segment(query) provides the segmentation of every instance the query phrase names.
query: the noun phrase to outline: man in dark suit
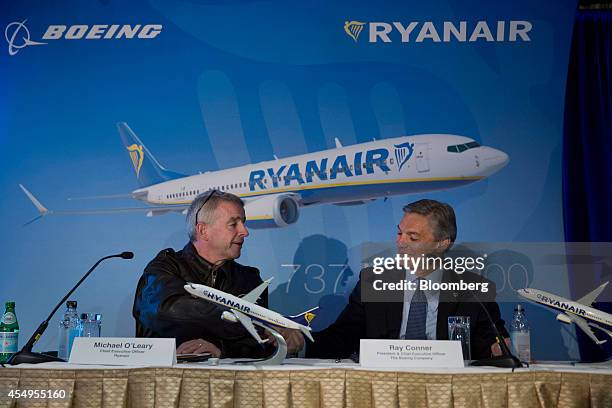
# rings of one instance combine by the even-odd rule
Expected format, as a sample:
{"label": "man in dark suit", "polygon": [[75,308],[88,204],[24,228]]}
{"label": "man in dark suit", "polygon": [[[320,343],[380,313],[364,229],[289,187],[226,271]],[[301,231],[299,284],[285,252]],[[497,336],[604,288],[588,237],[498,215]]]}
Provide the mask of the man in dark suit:
{"label": "man in dark suit", "polygon": [[[326,329],[312,334],[316,342],[307,344],[306,356],[320,358],[345,358],[359,351],[359,339],[415,339],[448,340],[448,316],[470,316],[471,354],[472,359],[479,359],[501,354],[495,332],[483,308],[487,309],[502,336],[508,336],[495,299],[496,289],[494,283],[474,273],[466,272],[459,274],[452,270],[421,266],[412,273],[405,270],[389,270],[380,275],[373,273],[372,267],[362,270],[360,279],[350,296],[348,304],[335,322]],[[421,200],[404,206],[405,214],[398,226],[396,242],[399,254],[415,258],[424,256],[433,259],[443,257],[454,243],[456,236],[456,223],[454,211],[449,205],[432,200]],[[403,280],[415,282],[416,290],[392,291],[377,291],[373,289],[374,281],[399,282]],[[463,282],[479,288],[478,290],[447,290],[421,289],[420,280],[435,284],[443,284]],[[475,296],[483,304],[477,303]]]}

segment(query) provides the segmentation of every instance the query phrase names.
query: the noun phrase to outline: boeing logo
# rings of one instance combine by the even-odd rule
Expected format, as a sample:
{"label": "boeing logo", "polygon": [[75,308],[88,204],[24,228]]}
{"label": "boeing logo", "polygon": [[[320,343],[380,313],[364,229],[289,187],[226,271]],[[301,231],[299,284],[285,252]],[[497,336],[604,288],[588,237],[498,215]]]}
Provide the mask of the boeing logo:
{"label": "boeing logo", "polygon": [[518,20],[489,22],[485,21],[470,22],[466,21],[453,22],[445,21],[440,24],[429,21],[423,22],[412,21],[408,23],[396,22],[363,22],[353,21],[345,21],[344,28],[345,33],[356,42],[367,24],[368,30],[368,43],[375,43],[380,42],[388,43],[399,40],[403,43],[415,42],[420,43],[428,41],[436,43],[443,42],[475,42],[479,41],[492,42],[515,42],[520,41],[527,42],[531,41],[529,34],[533,27],[532,23],[528,21]]}
{"label": "boeing logo", "polygon": [[26,20],[25,20],[21,22],[13,22],[7,25],[5,29],[5,38],[8,44],[8,49],[9,55],[13,56],[17,54],[19,50],[27,46],[34,45],[43,45],[47,43],[31,41],[30,38],[30,33],[28,29],[25,25]]}
{"label": "boeing logo", "polygon": [[[152,39],[158,36],[164,27],[160,24],[150,24],[122,25],[116,24],[108,25],[104,24],[90,25],[77,24],[75,25],[49,25],[42,37],[42,40],[96,40],[103,39],[107,40],[116,39]],[[40,42],[31,40],[30,32],[25,25],[26,20],[19,22],[13,22],[7,25],[5,29],[5,38],[8,44],[8,49],[9,55],[14,56],[21,49],[31,45],[45,45],[49,42]]]}

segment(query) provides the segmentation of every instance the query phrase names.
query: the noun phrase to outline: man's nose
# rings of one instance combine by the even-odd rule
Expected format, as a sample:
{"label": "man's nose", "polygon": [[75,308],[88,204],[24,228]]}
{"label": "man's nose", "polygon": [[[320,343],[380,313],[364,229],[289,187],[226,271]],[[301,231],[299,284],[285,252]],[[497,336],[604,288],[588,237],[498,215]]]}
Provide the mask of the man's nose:
{"label": "man's nose", "polygon": [[245,223],[241,223],[242,230],[239,232],[241,236],[246,237],[249,235],[249,232],[247,228]]}

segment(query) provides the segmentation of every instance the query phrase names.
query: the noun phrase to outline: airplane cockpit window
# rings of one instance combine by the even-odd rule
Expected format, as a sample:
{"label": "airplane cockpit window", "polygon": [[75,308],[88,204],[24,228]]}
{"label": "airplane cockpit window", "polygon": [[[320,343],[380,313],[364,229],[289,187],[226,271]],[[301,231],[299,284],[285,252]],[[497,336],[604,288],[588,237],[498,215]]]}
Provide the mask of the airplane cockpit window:
{"label": "airplane cockpit window", "polygon": [[474,141],[464,144],[455,145],[449,146],[447,148],[447,152],[458,153],[460,153],[470,149],[480,147],[480,143]]}

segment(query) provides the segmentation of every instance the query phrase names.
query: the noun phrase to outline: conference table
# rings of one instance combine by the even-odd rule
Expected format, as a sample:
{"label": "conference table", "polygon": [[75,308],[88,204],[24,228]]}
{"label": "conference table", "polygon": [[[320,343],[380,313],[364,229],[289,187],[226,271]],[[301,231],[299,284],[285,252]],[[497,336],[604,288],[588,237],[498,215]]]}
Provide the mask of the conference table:
{"label": "conference table", "polygon": [[[368,369],[350,361],[288,359],[284,365],[259,367],[221,359],[216,366],[211,362],[179,364],[172,367],[121,367],[74,365],[63,363],[50,363],[2,368],[0,372],[0,407],[335,407],[470,407],[612,407],[612,366],[608,364],[579,364],[561,363],[533,364],[529,367],[515,370],[483,367],[468,367],[450,370],[438,369],[408,369],[404,370]],[[45,398],[33,396],[35,390],[55,391],[55,397]],[[8,397],[10,390],[18,390],[27,397]]]}

